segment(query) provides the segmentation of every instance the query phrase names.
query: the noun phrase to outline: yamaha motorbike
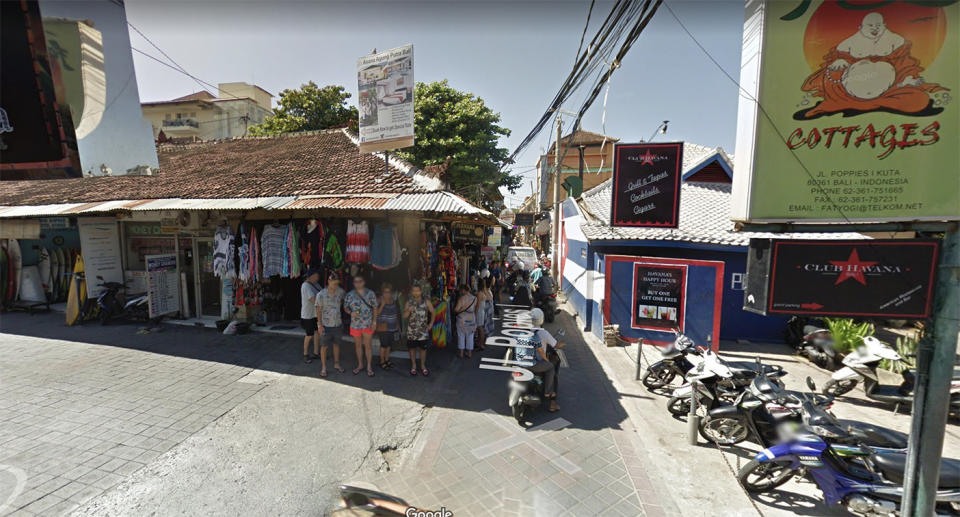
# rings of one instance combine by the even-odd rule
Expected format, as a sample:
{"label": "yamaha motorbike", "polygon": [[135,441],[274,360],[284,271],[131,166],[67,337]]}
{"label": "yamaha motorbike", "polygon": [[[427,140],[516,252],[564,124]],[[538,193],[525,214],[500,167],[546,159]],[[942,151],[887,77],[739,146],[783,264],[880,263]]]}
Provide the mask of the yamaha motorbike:
{"label": "yamaha motorbike", "polygon": [[665,347],[658,347],[662,356],[661,360],[649,365],[640,382],[649,390],[655,390],[670,385],[678,376],[685,380],[688,372],[694,368],[694,364],[687,356],[691,356],[699,364],[703,355],[692,340],[683,334],[677,333],[674,341]]}
{"label": "yamaha motorbike", "polygon": [[97,298],[97,304],[100,309],[100,318],[101,324],[106,325],[112,320],[122,318],[144,321],[149,321],[148,296],[144,294],[134,296],[129,299],[124,299],[122,292],[125,287],[122,283],[104,281],[103,276],[96,276],[100,281],[99,286],[103,288]]}
{"label": "yamaha motorbike", "polygon": [[839,443],[858,444],[879,448],[905,450],[907,443],[906,434],[860,422],[848,422],[844,425],[828,411],[833,403],[833,396],[816,394],[816,387],[811,378],[807,377],[807,385],[811,393],[794,394],[785,390],[764,376],[758,376],[733,404],[718,407],[710,411],[701,423],[700,433],[707,441],[723,446],[736,444],[747,440],[768,447],[780,442],[784,426],[797,425],[805,421],[824,422],[843,431],[842,435],[834,440]]}
{"label": "yamaha motorbike", "polygon": [[[696,386],[698,408],[706,412],[722,404],[732,404],[742,391],[747,388],[758,373],[757,369],[732,367],[716,355],[716,353],[708,349],[703,354],[703,360],[687,373],[686,378],[689,382],[674,390],[667,404],[668,411],[675,417],[681,417],[688,414],[694,385]],[[787,374],[781,366],[764,366],[758,370],[774,382],[780,383],[779,379]]]}
{"label": "yamaha motorbike", "polygon": [[[911,369],[902,372],[903,381],[899,386],[880,384],[877,370],[882,360],[901,361],[902,357],[897,351],[872,336],[867,336],[863,338],[864,344],[843,359],[844,367],[833,373],[830,380],[823,386],[823,393],[838,396],[849,393],[862,378],[865,395],[870,399],[895,405],[896,407],[912,405],[915,379],[915,371]],[[960,412],[960,370],[955,369],[950,391],[950,412],[955,414]]]}
{"label": "yamaha motorbike", "polygon": [[[869,447],[831,443],[831,439],[842,436],[842,430],[827,422],[810,419],[795,436],[786,441],[763,450],[739,470],[738,480],[747,491],[756,493],[775,489],[796,475],[811,479],[820,489],[827,505],[840,505],[854,514],[866,517],[886,517],[902,515],[900,506],[904,493],[903,483],[906,464],[906,453],[875,450]],[[960,460],[944,459],[941,463],[941,470],[936,497],[938,515],[960,515]]]}

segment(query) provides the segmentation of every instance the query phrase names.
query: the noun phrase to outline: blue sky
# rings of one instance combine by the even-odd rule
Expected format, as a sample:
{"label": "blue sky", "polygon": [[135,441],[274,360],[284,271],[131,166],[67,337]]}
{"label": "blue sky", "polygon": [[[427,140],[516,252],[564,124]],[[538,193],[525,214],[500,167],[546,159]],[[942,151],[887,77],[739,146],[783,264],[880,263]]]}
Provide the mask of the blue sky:
{"label": "blue sky", "polygon": [[[244,81],[257,84],[274,94],[312,80],[321,85],[338,84],[355,93],[355,60],[375,48],[382,50],[412,42],[415,47],[415,78],[419,81],[449,79],[452,86],[475,93],[502,116],[502,124],[514,132],[500,142],[511,151],[534,125],[571,69],[590,0],[551,2],[542,1],[298,2],[291,1],[247,2],[232,0],[171,1],[127,0],[127,19],[189,72],[210,83]],[[607,104],[606,133],[626,141],[646,140],[661,121],[670,120],[668,133],[657,140],[684,140],[734,151],[738,90],[696,46],[662,6],[614,75]],[[743,1],[669,1],[671,7],[699,41],[733,77],[739,77]],[[165,100],[199,90],[195,81],[134,52],[139,90],[143,101]],[[516,169],[527,178],[522,189],[508,197],[508,204],[517,204],[529,190],[530,169],[550,139],[547,130],[516,160]],[[601,132],[602,95],[581,123],[584,129]],[[596,2],[588,38],[612,7],[612,2]],[[147,42],[131,30],[133,47],[161,57]],[[578,92],[568,110],[576,110],[586,92]]]}

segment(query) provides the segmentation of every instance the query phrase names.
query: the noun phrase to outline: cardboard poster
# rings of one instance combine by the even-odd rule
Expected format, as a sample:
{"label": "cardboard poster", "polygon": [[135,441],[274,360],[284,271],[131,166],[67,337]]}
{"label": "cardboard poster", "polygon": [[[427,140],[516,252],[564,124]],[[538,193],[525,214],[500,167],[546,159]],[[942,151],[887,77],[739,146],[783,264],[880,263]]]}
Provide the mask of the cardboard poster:
{"label": "cardboard poster", "polygon": [[638,329],[678,329],[682,331],[686,284],[686,267],[682,265],[662,265],[635,263],[634,271],[633,308],[631,326]]}
{"label": "cardboard poster", "polygon": [[87,293],[88,298],[95,299],[100,293],[102,289],[99,285],[102,281],[109,281],[123,283],[124,279],[121,263],[120,241],[116,218],[111,217],[93,217],[89,218],[78,218],[78,229],[85,272]]}
{"label": "cardboard poster", "polygon": [[748,3],[740,81],[745,91],[740,98],[735,162],[733,219],[740,221],[821,221],[826,222],[960,219],[960,177],[957,173],[957,143],[960,138],[960,105],[955,101],[960,82],[960,2],[766,0]]}

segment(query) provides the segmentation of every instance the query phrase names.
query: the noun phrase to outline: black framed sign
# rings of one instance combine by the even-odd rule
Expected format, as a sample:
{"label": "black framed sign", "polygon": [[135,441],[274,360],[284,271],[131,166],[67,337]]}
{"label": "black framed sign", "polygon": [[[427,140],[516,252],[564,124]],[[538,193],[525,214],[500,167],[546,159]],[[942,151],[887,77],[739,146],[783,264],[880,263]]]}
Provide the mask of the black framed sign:
{"label": "black framed sign", "polygon": [[515,216],[515,220],[514,224],[517,226],[531,226],[535,224],[535,214],[531,213],[517,213]]}
{"label": "black framed sign", "polygon": [[665,143],[616,144],[614,152],[613,181],[611,220],[611,226],[654,227],[676,228],[678,224],[680,189],[683,158],[683,142],[678,142]]}
{"label": "black framed sign", "polygon": [[772,246],[770,258],[769,291],[766,308],[768,313],[900,318],[927,318],[931,312],[933,282],[939,247],[939,240],[864,240],[842,241],[774,240]]}
{"label": "black framed sign", "polygon": [[636,263],[634,269],[633,305],[631,323],[632,328],[661,330],[678,328],[682,331],[686,284],[686,266]]}

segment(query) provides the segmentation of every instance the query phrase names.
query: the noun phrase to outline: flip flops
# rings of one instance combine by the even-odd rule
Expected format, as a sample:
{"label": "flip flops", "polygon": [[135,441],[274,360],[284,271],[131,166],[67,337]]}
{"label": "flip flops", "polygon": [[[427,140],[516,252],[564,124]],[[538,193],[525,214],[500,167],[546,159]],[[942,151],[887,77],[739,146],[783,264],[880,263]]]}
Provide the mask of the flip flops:
{"label": "flip flops", "polygon": [[411,369],[410,371],[410,375],[413,376],[417,376],[418,374],[417,370],[415,369]]}
{"label": "flip flops", "polygon": [[423,376],[426,377],[430,376],[429,375],[429,370],[425,368],[424,367],[421,371]]}

